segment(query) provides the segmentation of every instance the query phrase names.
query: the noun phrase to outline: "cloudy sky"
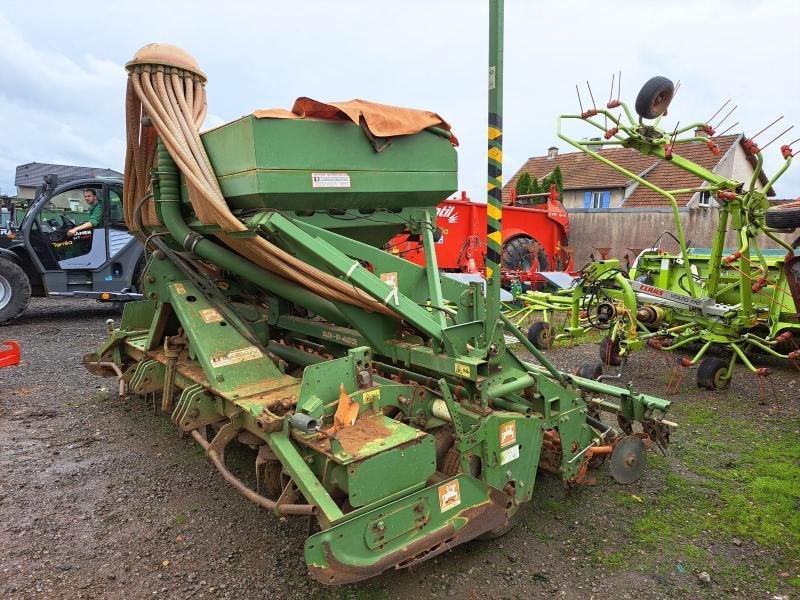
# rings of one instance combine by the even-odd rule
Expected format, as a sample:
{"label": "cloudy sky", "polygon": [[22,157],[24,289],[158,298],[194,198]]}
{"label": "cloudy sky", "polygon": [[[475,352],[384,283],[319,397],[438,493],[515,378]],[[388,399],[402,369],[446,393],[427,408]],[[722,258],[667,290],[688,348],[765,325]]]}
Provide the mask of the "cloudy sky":
{"label": "cloudy sky", "polygon": [[[123,65],[141,45],[155,41],[177,44],[192,53],[208,76],[209,116],[205,124],[212,127],[258,108],[290,107],[298,95],[329,101],[359,98],[436,111],[450,122],[460,140],[460,186],[476,199],[485,197],[486,74],[488,63],[488,0],[307,0],[300,2],[195,0],[191,2],[51,2],[6,0],[0,6],[0,193],[14,193],[14,166],[32,161],[121,168],[124,154],[123,107],[125,76]],[[557,114],[578,111],[574,85],[589,80],[598,101],[608,99],[611,72],[623,71],[622,95],[632,103],[642,82],[656,73],[683,82],[667,120],[687,123],[708,118],[729,97],[739,107],[727,124],[742,123],[736,130],[752,134],[782,114],[785,119],[757,141],[764,143],[793,123],[797,127],[766,151],[769,172],[779,164],[779,144],[800,137],[800,46],[797,41],[800,1],[695,0],[594,2],[563,0],[556,2],[506,0],[504,149],[506,179],[530,156],[544,154],[549,145],[566,146],[554,136]],[[800,163],[776,184],[779,197],[800,197]],[[587,130],[574,130],[576,136],[590,135]]]}

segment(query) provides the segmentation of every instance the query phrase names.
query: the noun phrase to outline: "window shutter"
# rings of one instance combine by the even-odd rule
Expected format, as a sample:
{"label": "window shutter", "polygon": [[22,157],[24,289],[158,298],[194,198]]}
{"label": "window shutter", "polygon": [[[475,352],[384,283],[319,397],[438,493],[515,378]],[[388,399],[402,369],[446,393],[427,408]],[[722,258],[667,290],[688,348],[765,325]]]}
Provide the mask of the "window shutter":
{"label": "window shutter", "polygon": [[610,193],[609,191],[606,191],[602,192],[602,207],[605,208],[609,208],[610,206]]}
{"label": "window shutter", "polygon": [[585,191],[584,198],[584,208],[588,209],[591,208],[591,201],[592,195],[591,191]]}

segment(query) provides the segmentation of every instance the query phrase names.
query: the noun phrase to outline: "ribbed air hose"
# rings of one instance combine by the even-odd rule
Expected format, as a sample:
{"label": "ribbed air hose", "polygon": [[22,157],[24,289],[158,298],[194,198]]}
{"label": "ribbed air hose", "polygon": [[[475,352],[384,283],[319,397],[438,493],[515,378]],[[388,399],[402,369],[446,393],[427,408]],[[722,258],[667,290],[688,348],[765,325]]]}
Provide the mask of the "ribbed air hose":
{"label": "ribbed air hose", "polygon": [[[205,80],[196,73],[175,66],[154,64],[128,64],[129,76],[126,101],[127,150],[124,181],[126,197],[134,199],[124,205],[125,219],[132,231],[142,237],[141,224],[157,224],[153,202],[144,202],[150,188],[150,174],[156,156],[156,138],[160,138],[183,175],[196,216],[204,223],[218,225],[221,230],[214,235],[225,245],[262,268],[298,284],[323,298],[352,305],[369,311],[395,315],[390,309],[369,296],[366,292],[291,255],[263,237],[233,238],[224,232],[239,232],[248,229],[231,212],[224,198],[212,166],[200,138],[199,129],[206,115]],[[145,117],[151,126],[142,126]]]}

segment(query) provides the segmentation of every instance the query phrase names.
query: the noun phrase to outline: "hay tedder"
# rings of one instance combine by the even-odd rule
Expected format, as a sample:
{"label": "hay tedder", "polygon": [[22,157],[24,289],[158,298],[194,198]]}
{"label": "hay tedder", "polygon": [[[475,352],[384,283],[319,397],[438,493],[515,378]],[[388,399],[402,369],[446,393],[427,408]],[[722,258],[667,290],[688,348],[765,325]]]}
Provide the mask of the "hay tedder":
{"label": "hay tedder", "polygon": [[[763,163],[762,148],[753,140],[767,128],[742,143],[753,159],[754,169],[749,181],[730,180],[683,157],[674,150],[677,141],[704,144],[711,153],[719,153],[711,120],[668,130],[659,127],[675,91],[671,80],[655,76],[642,87],[634,107],[640,118],[635,118],[626,104],[611,97],[605,109],[592,108],[559,118],[558,135],[568,143],[668,200],[673,212],[674,232],[667,232],[680,248],[675,254],[656,247],[642,250],[628,274],[613,259],[587,264],[571,288],[554,293],[531,292],[524,296],[526,305],[512,316],[518,324],[522,318],[538,311],[545,317],[531,325],[527,336],[539,349],[549,347],[554,340],[575,338],[594,328],[608,331],[599,351],[605,365],[623,365],[630,353],[646,345],[659,350],[673,351],[695,347],[691,358],[679,358],[677,368],[698,365],[697,386],[714,390],[727,388],[738,361],[759,377],[769,376],[769,369],[753,365],[754,353],[794,362],[800,359],[798,308],[800,304],[800,259],[792,246],[776,234],[789,233],[800,226],[800,205],[770,207],[766,196],[777,179],[788,169],[795,154],[788,143],[779,149],[784,163],[762,188],[758,185]],[[667,161],[700,179],[703,185],[690,189],[666,190],[615,163],[593,149],[599,146],[623,146]],[[675,196],[697,193],[708,193],[719,205],[718,225],[710,248],[687,248]],[[563,122],[577,119],[602,131],[603,138],[574,140],[561,131]],[[568,312],[568,324],[558,331],[552,324],[552,315]],[[736,239],[736,247],[726,248],[726,237]],[[761,248],[770,239],[778,249]],[[767,144],[777,141],[788,129]]]}
{"label": "hay tedder", "polygon": [[[155,44],[144,47],[128,65],[126,193],[124,209],[128,225],[145,243],[149,257],[142,276],[144,300],[125,304],[121,324],[108,323],[109,339],[84,362],[94,374],[117,377],[128,394],[153,398],[155,408],[198,442],[225,479],[249,499],[279,516],[304,515],[319,526],[304,544],[309,574],[327,585],[358,581],[388,569],[409,567],[474,538],[500,535],[510,527],[520,505],[531,499],[538,471],[547,471],[573,485],[589,480],[588,469],[608,460],[611,476],[623,483],[633,482],[645,467],[647,446],[667,444],[666,400],[558,371],[499,311],[500,144],[501,65],[493,52],[490,94],[491,180],[486,288],[442,278],[437,270],[432,228],[437,203],[456,189],[456,153],[448,125],[435,114],[357,101],[327,105],[301,97],[292,111],[261,111],[198,135],[205,111],[205,77],[191,57],[172,46]],[[415,265],[381,250],[386,241],[407,227],[421,235],[427,267]],[[226,465],[225,450],[235,440],[253,448],[254,487]],[[513,334],[539,362],[528,362],[508,348],[505,335]],[[492,46],[500,44],[502,2],[493,2]],[[603,411],[624,426],[618,429],[599,420]]]}

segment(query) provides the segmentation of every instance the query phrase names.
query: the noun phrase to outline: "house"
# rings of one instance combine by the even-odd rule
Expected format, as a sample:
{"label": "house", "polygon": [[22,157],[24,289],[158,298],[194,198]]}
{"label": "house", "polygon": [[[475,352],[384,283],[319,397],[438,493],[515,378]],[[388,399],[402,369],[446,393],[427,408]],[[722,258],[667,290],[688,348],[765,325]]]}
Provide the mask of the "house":
{"label": "house", "polygon": [[32,162],[16,167],[15,184],[17,188],[19,198],[30,200],[35,198],[37,189],[44,183],[44,176],[56,173],[61,181],[66,181],[89,177],[122,177],[122,173],[111,169],[52,164]]}
{"label": "house", "polygon": [[[665,232],[674,233],[675,227],[671,204],[668,199],[628,176],[581,152],[559,153],[558,148],[550,147],[546,155],[531,157],[503,188],[503,200],[509,201],[517,180],[525,171],[533,178],[542,179],[559,167],[563,181],[562,202],[570,214],[571,227],[570,242],[577,263],[603,256],[614,257],[630,261],[639,249],[661,244]],[[699,178],[677,167],[669,161],[652,156],[646,156],[632,149],[610,146],[597,152],[642,179],[666,190],[693,190],[676,197],[687,243],[697,246],[709,246],[718,222],[715,199],[707,192],[694,190],[708,185]],[[749,182],[753,176],[756,160],[744,147],[745,134],[732,134],[714,138],[721,151],[714,155],[703,141],[679,142],[675,144],[674,152],[725,178]],[[761,171],[755,186],[761,190],[768,182],[768,177]],[[773,199],[776,193],[771,188],[767,195]],[[668,249],[677,250],[667,244]]]}

